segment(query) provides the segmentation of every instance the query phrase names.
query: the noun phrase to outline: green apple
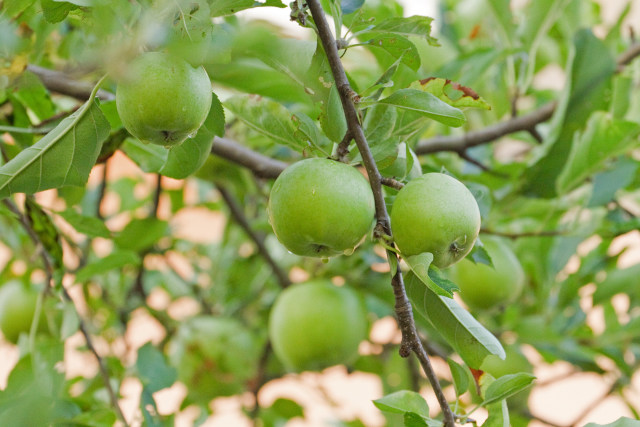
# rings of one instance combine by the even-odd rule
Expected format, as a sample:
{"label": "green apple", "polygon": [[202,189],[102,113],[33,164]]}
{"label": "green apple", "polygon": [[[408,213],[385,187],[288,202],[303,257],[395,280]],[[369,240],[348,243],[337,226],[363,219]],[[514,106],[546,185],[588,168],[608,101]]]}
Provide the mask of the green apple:
{"label": "green apple", "polygon": [[238,321],[234,319],[201,315],[189,319],[181,324],[168,346],[169,363],[177,369],[179,379],[188,387],[190,399],[199,402],[207,402],[218,396],[228,396],[239,393],[246,389],[248,381],[255,377],[260,353],[258,342],[250,331]]}
{"label": "green apple", "polygon": [[[30,287],[19,281],[10,281],[0,287],[0,329],[6,340],[16,344],[21,333],[29,333],[34,316],[38,297],[38,293]],[[38,330],[41,331],[45,330],[46,324],[45,317],[41,314],[38,325]]]}
{"label": "green apple", "polygon": [[375,211],[373,194],[368,182],[356,169],[343,163],[327,159],[312,158],[300,161],[290,166],[277,178],[271,191],[268,207],[269,219],[275,234],[279,241],[291,252],[298,255],[323,258],[352,252],[371,228]]}
{"label": "green apple", "polygon": [[448,272],[449,277],[460,287],[460,296],[469,307],[475,309],[490,309],[495,307],[504,306],[514,301],[522,292],[525,281],[524,271],[518,259],[505,241],[496,237],[488,236],[482,239],[485,248],[492,259],[493,267],[482,263],[474,263],[467,259],[460,262],[452,267]]}
{"label": "green apple", "polygon": [[338,287],[329,282],[321,281],[312,281],[293,285],[279,295],[271,311],[269,319],[269,335],[275,355],[287,368],[294,371],[319,370],[333,365],[351,363],[357,356],[360,342],[366,339],[368,326],[363,302],[353,290],[345,287]]}
{"label": "green apple", "polygon": [[391,214],[391,226],[395,242],[404,257],[430,252],[434,255],[433,264],[440,268],[445,268],[465,257],[471,250],[478,235],[481,222],[479,207],[474,197],[464,184],[452,177],[441,173],[428,173],[412,180],[400,190],[393,204]]}
{"label": "green apple", "polygon": [[149,52],[141,55],[132,62],[126,74],[118,84],[116,95],[117,110],[124,126],[130,133],[141,140],[169,147],[181,143],[195,134],[207,117],[212,101],[212,90],[209,78],[203,67],[194,68],[182,58],[159,52]]}

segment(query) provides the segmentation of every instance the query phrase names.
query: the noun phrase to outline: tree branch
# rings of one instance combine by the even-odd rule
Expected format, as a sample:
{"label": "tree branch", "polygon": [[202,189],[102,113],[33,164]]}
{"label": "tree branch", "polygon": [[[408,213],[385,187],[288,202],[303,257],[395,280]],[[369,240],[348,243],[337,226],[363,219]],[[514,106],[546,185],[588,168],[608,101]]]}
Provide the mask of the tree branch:
{"label": "tree branch", "polygon": [[440,136],[419,142],[414,150],[418,155],[427,154],[444,151],[450,151],[461,152],[468,148],[488,143],[508,134],[528,130],[533,128],[538,124],[551,118],[556,108],[556,102],[550,102],[539,109],[523,116],[516,117],[506,121],[478,130],[468,132],[462,135],[450,136]]}
{"label": "tree branch", "polygon": [[[47,88],[52,91],[82,100],[88,99],[94,87],[94,83],[79,81],[71,78],[64,73],[34,65],[28,65],[27,70],[36,74]],[[115,95],[108,91],[99,89],[97,95],[101,100],[110,101],[115,99]]]}
{"label": "tree branch", "polygon": [[[322,8],[318,0],[307,0],[307,4],[310,10],[326,55],[338,90],[348,126],[348,131],[356,143],[364,164],[374,196],[377,222],[376,229],[385,233],[391,235],[390,221],[383,195],[381,182],[382,178],[377,168],[362,128],[357,110],[354,104],[354,100],[357,96],[350,86],[337,49],[336,41],[332,34]],[[400,355],[407,358],[412,350],[416,354],[430,382],[437,397],[443,413],[444,425],[450,427],[455,426],[455,419],[444,394],[425,350],[418,335],[413,316],[412,308],[405,291],[401,270],[398,268],[392,279],[392,286],[396,302],[395,309],[402,335],[402,342],[400,348]],[[388,252],[389,256],[397,257],[395,253]]]}
{"label": "tree branch", "polygon": [[283,289],[292,284],[288,276],[275,261],[264,244],[264,238],[256,233],[251,227],[242,209],[234,198],[225,186],[219,183],[215,184],[228,207],[231,215],[255,244],[259,253],[271,268],[278,282]]}
{"label": "tree branch", "polygon": [[[527,131],[537,138],[539,134],[536,132],[535,126],[551,118],[553,115],[557,106],[557,102],[551,102],[528,114],[510,119],[500,123],[489,126],[483,129],[468,132],[462,135],[450,136],[440,136],[419,142],[415,148],[415,152],[420,155],[444,151],[450,151],[461,152],[468,148],[488,143],[493,141],[503,136],[520,131]],[[617,58],[617,71],[619,72],[636,58],[640,56],[640,42],[635,42],[630,45],[628,49]]]}
{"label": "tree branch", "polygon": [[250,149],[230,139],[215,137],[211,152],[214,154],[250,169],[254,174],[260,177],[274,179],[289,165],[286,162],[280,161],[261,154]]}

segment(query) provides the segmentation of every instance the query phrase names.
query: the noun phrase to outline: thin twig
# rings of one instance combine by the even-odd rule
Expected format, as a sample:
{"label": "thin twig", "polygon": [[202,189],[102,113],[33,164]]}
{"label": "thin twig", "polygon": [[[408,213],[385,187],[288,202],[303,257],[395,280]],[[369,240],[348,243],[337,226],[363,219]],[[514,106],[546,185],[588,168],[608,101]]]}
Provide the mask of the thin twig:
{"label": "thin twig", "polygon": [[[119,405],[117,397],[111,385],[109,373],[104,361],[95,348],[84,319],[80,316],[73,300],[65,287],[61,284],[60,286],[64,299],[74,307],[78,316],[79,328],[86,342],[88,349],[94,356],[97,361],[101,375],[111,403],[118,417],[125,426],[129,426]],[[40,248],[40,255],[46,271],[47,277],[52,278],[54,274],[54,268],[46,249],[36,232],[33,229],[29,221],[23,213],[8,199],[4,199],[3,203],[10,211],[16,215],[19,221],[35,245]]]}
{"label": "thin twig", "polygon": [[381,184],[394,189],[399,190],[403,188],[404,184],[401,182],[397,180],[392,178],[382,177],[381,180]]}
{"label": "thin twig", "polygon": [[345,163],[349,154],[349,146],[353,138],[352,139],[351,131],[347,130],[342,140],[339,144],[336,151],[336,155],[338,160]]}
{"label": "thin twig", "polygon": [[259,253],[271,268],[279,284],[283,288],[287,287],[292,283],[286,273],[275,261],[264,244],[264,237],[258,234],[253,230],[246,217],[242,209],[227,188],[220,183],[216,183],[217,188],[228,207],[231,215],[255,244]]}
{"label": "thin twig", "polygon": [[[341,61],[334,39],[322,8],[318,0],[307,0],[307,4],[310,10],[326,55],[338,90],[348,126],[349,132],[355,141],[365,167],[374,196],[377,223],[376,229],[391,236],[390,222],[382,190],[382,178],[377,168],[360,123],[358,112],[354,104],[357,95],[351,88]],[[392,279],[393,292],[396,300],[395,309],[399,326],[402,332],[402,342],[400,348],[400,355],[407,358],[412,351],[416,354],[432,386],[443,412],[443,422],[446,427],[451,427],[455,425],[455,419],[440,385],[426,352],[423,347],[416,328],[411,305],[406,294],[401,271],[398,268]],[[389,251],[389,257],[397,257],[395,253]]]}

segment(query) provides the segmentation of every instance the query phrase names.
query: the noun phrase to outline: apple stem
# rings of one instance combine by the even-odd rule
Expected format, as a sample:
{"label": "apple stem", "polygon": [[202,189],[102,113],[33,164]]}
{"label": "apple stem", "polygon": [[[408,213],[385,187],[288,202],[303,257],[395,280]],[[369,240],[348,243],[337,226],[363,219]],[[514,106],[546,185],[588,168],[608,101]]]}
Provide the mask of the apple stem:
{"label": "apple stem", "polygon": [[[318,0],[306,0],[330,66],[340,97],[348,127],[347,136],[354,139],[361,156],[374,195],[377,224],[375,229],[380,229],[387,235],[392,237],[390,220],[382,190],[382,184],[383,178],[378,170],[362,128],[359,115],[354,102],[358,99],[357,95],[350,86],[338,52],[336,41],[332,34],[321,5]],[[436,395],[443,414],[443,423],[445,427],[455,427],[455,418],[443,392],[435,372],[420,339],[416,328],[411,305],[406,293],[401,270],[398,268],[392,278],[391,282],[396,302],[395,309],[398,323],[402,333],[402,340],[400,348],[400,355],[407,358],[411,352],[415,353]],[[393,256],[396,266],[399,258],[393,251],[387,252],[391,265]],[[345,138],[340,145],[346,145]]]}

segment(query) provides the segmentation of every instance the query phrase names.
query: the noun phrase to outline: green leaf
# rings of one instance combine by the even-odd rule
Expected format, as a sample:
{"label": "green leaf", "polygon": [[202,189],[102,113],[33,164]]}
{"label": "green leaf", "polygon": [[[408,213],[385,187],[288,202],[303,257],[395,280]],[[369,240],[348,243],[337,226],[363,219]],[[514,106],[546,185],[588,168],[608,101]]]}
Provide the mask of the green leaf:
{"label": "green leaf", "polygon": [[405,37],[413,36],[425,38],[431,45],[438,46],[437,40],[431,36],[431,24],[433,20],[432,18],[424,16],[412,16],[410,17],[397,17],[386,19],[367,31],[370,32],[375,32],[392,33],[404,36]]}
{"label": "green leaf", "polygon": [[502,346],[495,336],[490,332],[454,300],[445,296],[438,295],[422,283],[423,282],[410,271],[406,276],[405,283],[407,293],[415,310],[430,322],[433,326],[454,349],[468,366],[478,369],[487,355],[494,354],[504,359],[506,355]]}
{"label": "green leaf", "polygon": [[622,269],[616,269],[608,271],[605,279],[597,284],[596,290],[593,295],[593,304],[598,305],[606,303],[615,295],[619,293],[624,293],[632,296],[633,294],[640,295],[640,288],[630,286],[631,283],[635,283],[640,275],[640,264],[635,264],[635,265]]}
{"label": "green leaf", "polygon": [[296,127],[292,119],[292,113],[279,103],[267,99],[248,96],[235,96],[228,99],[224,102],[224,106],[251,128],[270,138],[275,142],[299,150],[304,149],[305,143],[298,137]]}
{"label": "green leaf", "polygon": [[339,143],[343,139],[347,129],[347,124],[339,93],[335,85],[336,84],[331,84],[326,104],[323,104],[323,112],[320,117],[320,122],[323,132],[333,141]]}
{"label": "green leaf", "polygon": [[447,280],[437,273],[435,273],[438,283],[432,279],[432,269],[436,267],[431,266],[433,259],[433,254],[428,252],[408,257],[405,258],[405,261],[417,278],[434,292],[439,295],[449,297],[453,297],[453,291],[460,289],[453,283]]}
{"label": "green leaf", "polygon": [[158,240],[166,235],[169,229],[168,222],[152,217],[138,219],[138,218],[132,219],[117,236],[113,241],[121,248],[131,250],[135,252],[140,252],[151,248]]}
{"label": "green leaf", "polygon": [[515,374],[505,375],[497,379],[490,384],[485,393],[485,399],[482,404],[484,406],[494,403],[512,396],[530,386],[536,378],[534,375],[527,373],[519,373]]}
{"label": "green leaf", "polygon": [[281,416],[287,419],[298,417],[304,417],[304,412],[302,407],[296,402],[292,400],[283,398],[277,398],[269,408]]}
{"label": "green leaf", "polygon": [[637,161],[625,156],[621,156],[618,160],[609,165],[607,170],[595,174],[592,179],[593,185],[591,197],[587,205],[588,209],[598,206],[603,206],[612,201],[616,196],[616,192],[621,189],[626,187],[632,183],[640,165]]}
{"label": "green leaf", "polygon": [[567,73],[568,79],[561,99],[555,112],[552,125],[554,130],[545,144],[548,148],[547,153],[525,172],[526,183],[523,191],[543,197],[552,197],[556,195],[556,180],[563,169],[572,149],[575,132],[581,130],[594,111],[599,110],[607,110],[611,88],[612,77],[617,67],[616,62],[606,45],[589,30],[581,30],[576,34],[573,49],[574,54]]}
{"label": "green leaf", "polygon": [[349,14],[354,12],[361,8],[364,4],[366,0],[342,0],[341,3],[341,9],[343,14]]}
{"label": "green leaf", "polygon": [[66,209],[68,210],[55,212],[55,213],[61,217],[78,232],[91,237],[98,237],[109,238],[111,237],[111,233],[102,220],[96,217],[86,216],[79,213],[73,209]]}
{"label": "green leaf", "polygon": [[136,363],[136,368],[139,374],[139,378],[147,390],[151,393],[158,391],[171,386],[177,380],[177,373],[176,369],[168,365],[162,352],[155,348],[150,342],[139,348]]}
{"label": "green leaf", "polygon": [[452,375],[454,387],[456,392],[456,396],[459,396],[463,394],[468,390],[470,382],[468,373],[466,368],[462,365],[456,362],[452,359],[448,357],[447,361]]}
{"label": "green leaf", "polygon": [[403,419],[405,427],[428,427],[427,423],[423,417],[413,412],[405,412]]}
{"label": "green leaf", "polygon": [[382,34],[366,41],[364,44],[373,47],[381,48],[391,55],[395,59],[400,59],[401,62],[416,72],[420,67],[421,63],[418,51],[415,45],[408,38],[395,34]]}
{"label": "green leaf", "polygon": [[429,417],[429,408],[425,399],[418,393],[406,390],[402,390],[387,395],[379,399],[373,401],[375,406],[383,412],[398,413],[412,412],[422,416]]}
{"label": "green leaf", "polygon": [[508,407],[506,399],[501,401],[497,402],[490,405],[487,408],[489,415],[482,427],[510,427],[510,419]]}
{"label": "green leaf", "polygon": [[55,106],[51,100],[49,93],[38,77],[29,70],[23,73],[15,84],[15,89],[12,93],[12,97],[19,101],[24,108],[35,115],[39,123],[43,120],[50,118],[55,114]]}
{"label": "green leaf", "polygon": [[386,98],[379,100],[377,104],[391,105],[397,108],[415,112],[451,127],[461,127],[466,121],[464,114],[458,109],[450,106],[433,95],[416,89],[400,89]]}
{"label": "green leaf", "polygon": [[585,425],[584,427],[640,427],[640,420],[635,420],[625,417],[620,417],[615,421],[611,423],[607,424],[603,424],[591,423]]}
{"label": "green leaf", "polygon": [[19,192],[30,194],[49,189],[70,185],[82,186],[86,184],[90,172],[95,163],[103,141],[108,137],[110,128],[108,123],[95,101],[88,101],[76,112],[64,120],[54,129],[32,146],[22,151],[10,161],[0,168],[0,199]]}
{"label": "green leaf", "polygon": [[321,131],[317,125],[317,122],[312,119],[304,113],[297,113],[291,117],[297,128],[297,132],[296,136],[300,139],[305,140],[310,147],[316,148],[328,154],[331,150],[333,142]]}
{"label": "green leaf", "polygon": [[57,23],[63,21],[67,16],[70,11],[77,7],[73,4],[65,1],[49,0],[40,0],[45,20],[50,23]]}
{"label": "green leaf", "polygon": [[447,79],[432,77],[414,82],[410,84],[409,88],[423,91],[434,95],[439,99],[456,108],[464,108],[468,107],[479,108],[487,110],[491,109],[490,105],[472,89]]}
{"label": "green leaf", "polygon": [[108,272],[112,270],[121,269],[128,265],[136,265],[140,263],[140,257],[135,252],[124,250],[117,250],[106,256],[97,260],[92,260],[76,273],[76,281],[81,283],[88,280],[94,276]]}
{"label": "green leaf", "polygon": [[477,264],[478,263],[485,264],[493,267],[493,263],[490,255],[484,247],[479,239],[477,239],[471,252],[468,254],[467,259]]}
{"label": "green leaf", "polygon": [[208,0],[211,10],[211,17],[221,16],[234,14],[242,10],[256,7],[271,6],[282,8],[287,7],[279,0],[267,0],[264,2],[260,2],[252,0]]}
{"label": "green leaf", "polygon": [[573,189],[596,172],[604,168],[610,158],[624,153],[637,145],[637,137],[640,133],[640,124],[633,122],[615,119],[608,113],[597,111],[590,118],[583,133],[575,136],[567,162],[559,176],[556,184],[558,193],[563,194]]}

